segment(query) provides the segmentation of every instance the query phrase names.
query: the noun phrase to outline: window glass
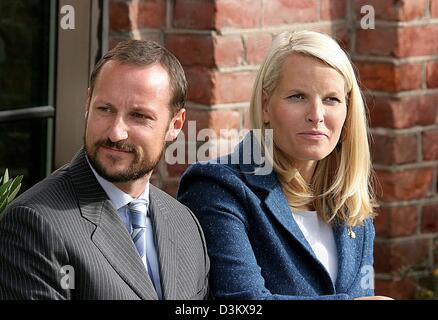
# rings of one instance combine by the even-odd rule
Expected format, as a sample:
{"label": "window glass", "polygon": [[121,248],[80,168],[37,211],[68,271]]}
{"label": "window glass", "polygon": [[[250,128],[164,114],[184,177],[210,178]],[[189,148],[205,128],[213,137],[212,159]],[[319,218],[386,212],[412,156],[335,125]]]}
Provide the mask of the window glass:
{"label": "window glass", "polygon": [[14,177],[18,175],[24,175],[23,180],[22,191],[43,179],[46,173],[47,125],[48,119],[42,118],[40,119],[36,118],[19,121],[0,123],[0,172],[2,175],[6,167],[8,168],[10,177]]}
{"label": "window glass", "polygon": [[50,41],[50,1],[44,0],[0,0],[0,110],[13,109],[48,105],[48,86]]}

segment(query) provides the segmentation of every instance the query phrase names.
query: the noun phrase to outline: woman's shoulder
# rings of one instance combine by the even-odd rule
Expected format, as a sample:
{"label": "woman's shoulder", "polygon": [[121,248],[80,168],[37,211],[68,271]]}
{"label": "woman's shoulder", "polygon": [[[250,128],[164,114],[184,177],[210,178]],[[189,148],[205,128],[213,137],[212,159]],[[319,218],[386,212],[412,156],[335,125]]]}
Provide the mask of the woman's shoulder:
{"label": "woman's shoulder", "polygon": [[250,132],[237,144],[231,153],[206,161],[197,162],[189,166],[183,176],[184,177],[190,176],[205,177],[213,178],[218,177],[222,179],[234,179],[245,180],[249,176],[269,176],[273,174],[273,169],[269,162],[261,154],[260,148],[253,137],[252,131]]}
{"label": "woman's shoulder", "polygon": [[238,165],[234,164],[234,165],[223,160],[227,156],[219,158],[213,160],[202,162],[198,162],[191,164],[183,174],[181,180],[186,179],[209,180],[214,180],[218,179],[222,181],[231,180],[242,180],[242,173]]}

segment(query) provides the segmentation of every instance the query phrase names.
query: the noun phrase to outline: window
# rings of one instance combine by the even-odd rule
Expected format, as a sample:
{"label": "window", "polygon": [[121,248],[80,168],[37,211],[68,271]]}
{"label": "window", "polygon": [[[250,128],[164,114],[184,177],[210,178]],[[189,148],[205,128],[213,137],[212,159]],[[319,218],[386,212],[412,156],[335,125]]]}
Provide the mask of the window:
{"label": "window", "polygon": [[27,188],[45,177],[52,168],[52,152],[53,118],[55,114],[53,88],[54,84],[55,14],[55,1],[31,1],[1,0],[0,5],[0,173],[7,167],[13,176],[20,174],[24,174],[23,189]]}
{"label": "window", "polygon": [[[96,62],[106,50],[107,18],[107,0],[82,0],[0,0],[0,173],[7,167],[11,176],[24,175],[22,191],[37,183],[57,168],[68,162],[82,144],[84,125],[84,111],[89,75]],[[58,26],[62,17],[60,10],[65,4],[74,8],[75,28],[64,30]]]}

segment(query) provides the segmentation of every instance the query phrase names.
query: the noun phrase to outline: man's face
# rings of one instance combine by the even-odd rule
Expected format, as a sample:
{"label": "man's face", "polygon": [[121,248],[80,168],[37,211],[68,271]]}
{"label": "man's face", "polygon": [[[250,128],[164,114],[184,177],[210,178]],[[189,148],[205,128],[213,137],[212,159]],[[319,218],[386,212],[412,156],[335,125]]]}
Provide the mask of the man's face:
{"label": "man's face", "polygon": [[96,81],[94,89],[88,101],[86,118],[85,141],[86,152],[91,163],[97,172],[108,181],[115,183],[124,183],[136,180],[152,172],[159,161],[163,152],[165,141],[174,139],[178,133],[186,112],[182,110],[172,118],[170,108],[171,92],[168,73],[161,65],[137,66],[110,61],[103,66]]}

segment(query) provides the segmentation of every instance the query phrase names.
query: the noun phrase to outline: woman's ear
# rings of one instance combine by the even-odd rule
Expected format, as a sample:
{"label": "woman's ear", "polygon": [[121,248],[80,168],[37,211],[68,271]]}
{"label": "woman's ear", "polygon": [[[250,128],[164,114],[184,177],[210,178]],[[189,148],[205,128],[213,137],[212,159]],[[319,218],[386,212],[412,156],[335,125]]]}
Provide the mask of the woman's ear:
{"label": "woman's ear", "polygon": [[269,107],[269,97],[264,88],[262,91],[262,119],[264,124],[266,124],[270,122]]}

